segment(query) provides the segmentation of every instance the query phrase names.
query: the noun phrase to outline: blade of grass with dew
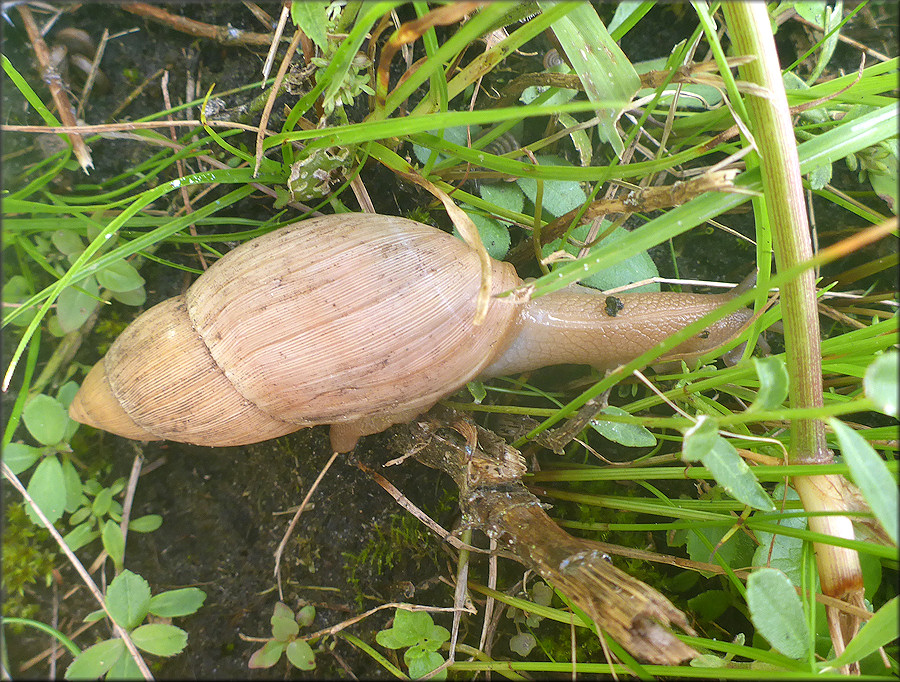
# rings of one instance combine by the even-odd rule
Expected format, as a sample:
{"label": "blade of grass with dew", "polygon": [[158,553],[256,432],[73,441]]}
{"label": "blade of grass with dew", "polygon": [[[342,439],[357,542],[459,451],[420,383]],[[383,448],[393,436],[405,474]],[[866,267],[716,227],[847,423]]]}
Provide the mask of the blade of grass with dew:
{"label": "blade of grass with dew", "polygon": [[[619,158],[624,151],[624,145],[616,129],[616,123],[640,87],[640,78],[627,58],[609,34],[593,7],[587,3],[579,3],[570,12],[553,23],[552,29],[584,87],[588,98],[598,106],[599,126],[602,135],[610,144]],[[548,9],[556,3],[540,2],[542,9]],[[610,99],[616,102],[613,109],[607,103]]]}

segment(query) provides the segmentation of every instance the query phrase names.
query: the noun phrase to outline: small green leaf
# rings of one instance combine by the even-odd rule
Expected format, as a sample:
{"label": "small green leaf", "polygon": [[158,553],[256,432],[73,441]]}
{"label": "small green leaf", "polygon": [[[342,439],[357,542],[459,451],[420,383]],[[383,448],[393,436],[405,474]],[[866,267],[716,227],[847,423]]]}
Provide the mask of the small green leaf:
{"label": "small green leaf", "polygon": [[808,175],[810,186],[812,190],[820,190],[830,183],[833,175],[833,165],[826,163],[812,170]]}
{"label": "small green leaf", "polygon": [[130,633],[135,645],[142,650],[152,654],[167,657],[180,653],[187,644],[187,632],[175,626],[164,624],[147,624],[139,627]]}
{"label": "small green leaf", "polygon": [[19,443],[9,443],[3,450],[3,461],[9,466],[13,473],[17,475],[29,469],[38,459],[42,453],[41,449],[31,446]]}
{"label": "small green leaf", "polygon": [[730,596],[727,592],[720,590],[710,590],[701,593],[694,597],[688,600],[688,605],[691,611],[697,614],[705,620],[710,621],[716,621],[730,605]]}
{"label": "small green leaf", "polygon": [[425,638],[434,624],[432,618],[427,612],[421,611],[415,612],[398,608],[395,613],[394,622],[391,628],[376,633],[376,642],[387,648],[396,649],[413,646]]}
{"label": "small green leaf", "polygon": [[897,483],[880,456],[858,432],[833,417],[827,421],[837,436],[842,455],[850,468],[850,474],[863,496],[891,539],[896,544],[898,540],[898,506],[899,502]]}
{"label": "small green leaf", "polygon": [[315,656],[310,646],[306,641],[297,639],[288,644],[285,651],[288,659],[293,666],[297,669],[307,671],[315,669]]}
{"label": "small green leaf", "polygon": [[112,297],[117,301],[129,306],[136,307],[143,306],[147,298],[145,287],[141,286],[132,290],[124,292],[113,292]]}
{"label": "small green leaf", "polygon": [[[580,184],[575,181],[543,180],[542,211],[558,217],[582,205],[586,200],[586,195]],[[517,178],[516,182],[531,202],[535,204],[537,197],[537,179],[528,177]],[[536,155],[536,159],[539,165],[546,166],[573,166],[569,162],[557,156],[543,155]]]}
{"label": "small green leaf", "polygon": [[819,26],[824,26],[825,22],[825,15],[826,3],[823,1],[816,1],[812,2],[792,2],[791,6],[804,19]]}
{"label": "small green leaf", "polygon": [[[413,647],[404,653],[404,660],[408,666],[410,678],[414,679],[418,679],[438,668],[444,663],[444,658],[439,654],[435,652],[421,650],[417,647]],[[428,679],[434,680],[445,680],[447,676],[446,669]]]}
{"label": "small green leaf", "polygon": [[893,350],[880,355],[871,363],[866,371],[863,384],[866,397],[874,401],[882,412],[894,417],[898,417],[898,394],[900,387],[898,360],[900,353]]}
{"label": "small green leaf", "polygon": [[59,388],[56,398],[65,409],[68,409],[75,396],[80,388],[78,383],[74,381],[68,381]]}
{"label": "small green leaf", "polygon": [[64,536],[64,540],[69,548],[74,552],[91,542],[99,536],[98,532],[92,528],[92,525],[89,521],[78,525],[71,531]]}
{"label": "small green leaf", "polygon": [[106,675],[106,680],[144,680],[143,674],[134,659],[131,655],[122,655]]}
{"label": "small green leaf", "polygon": [[295,26],[301,29],[323,53],[327,48],[326,28],[328,24],[327,10],[329,2],[291,2],[291,18]]}
{"label": "small green leaf", "polygon": [[84,250],[85,246],[80,236],[71,231],[63,230],[57,230],[51,234],[51,241],[56,248],[64,255],[75,255],[79,254]]}
{"label": "small green leaf", "polygon": [[99,284],[105,288],[113,292],[127,292],[132,291],[144,285],[145,281],[135,268],[124,260],[113,263],[97,273],[96,277]]}
{"label": "small green leaf", "polygon": [[[509,249],[511,241],[508,227],[492,218],[481,215],[470,209],[467,213],[476,227],[482,242],[491,257],[501,261],[506,255]],[[461,239],[458,229],[454,228],[454,235]]]}
{"label": "small green leaf", "polygon": [[125,644],[120,638],[102,641],[82,651],[67,668],[65,674],[65,679],[96,679],[106,674],[126,652]]}
{"label": "small green leaf", "polygon": [[780,408],[788,397],[789,385],[788,373],[783,359],[776,356],[771,356],[764,358],[753,358],[760,385],[756,398],[747,411],[772,410]]}
{"label": "small green leaf", "polygon": [[694,462],[701,461],[705,454],[712,450],[718,437],[718,423],[713,419],[704,415],[699,417],[695,425],[686,432],[683,443],[682,458],[686,461]]}
{"label": "small green leaf", "polygon": [[[56,457],[50,456],[40,462],[32,475],[27,488],[29,494],[51,524],[56,522],[63,514],[66,499],[64,477],[61,465]],[[29,502],[26,508],[26,513],[35,524],[42,527],[42,523]]]}
{"label": "small green leaf", "polygon": [[82,504],[82,482],[79,474],[71,461],[65,460],[62,464],[63,475],[65,483],[66,497],[66,511],[70,513],[74,512],[80,508]]}
{"label": "small green leaf", "polygon": [[[620,261],[611,266],[580,280],[582,285],[601,290],[608,290],[629,285],[660,276],[658,270],[654,262],[647,252],[642,252]],[[576,257],[581,249],[570,242],[563,243],[561,238],[542,247],[542,254],[545,258],[555,251],[563,249]],[[607,236],[599,243],[591,248],[591,251],[602,248],[609,248],[628,236],[629,232],[620,226]],[[590,225],[582,225],[572,230],[572,238],[583,244],[588,236]],[[628,293],[657,292],[661,290],[658,283],[649,283],[636,287],[630,288]],[[604,232],[610,225],[610,221],[602,220],[600,226],[600,233]]]}
{"label": "small green leaf", "polygon": [[151,596],[151,591],[148,583],[144,578],[126,569],[112,580],[108,588],[106,598],[107,607],[116,622],[126,630],[131,630],[140,624],[147,615]]}
{"label": "small green leaf", "polygon": [[699,460],[710,472],[717,483],[723,487],[728,494],[744,504],[760,510],[775,511],[774,505],[747,465],[730,443],[715,432],[716,426],[714,420],[702,416],[694,427],[686,431],[683,447],[683,458],[688,461]]}
{"label": "small green leaf", "polygon": [[[803,555],[804,543],[803,539],[779,533],[774,534],[756,529],[755,534],[759,544],[754,553],[749,565],[770,567],[780,569],[797,586],[802,585]],[[800,517],[779,518],[775,521],[777,525],[793,529],[804,530],[808,527],[807,519]],[[793,488],[788,487],[786,496],[784,485],[780,483],[773,491],[772,497],[780,503],[783,498],[788,501],[799,501],[799,496]]]}
{"label": "small green leaf", "polygon": [[77,509],[70,517],[68,521],[70,525],[75,526],[85,522],[91,518],[90,508],[82,506]]}
{"label": "small green leaf", "polygon": [[510,650],[523,658],[529,655],[536,645],[537,643],[535,637],[530,633],[521,633],[510,638],[509,643]]}
{"label": "small green leaf", "polygon": [[270,621],[274,638],[279,641],[286,642],[293,637],[299,632],[299,627],[295,619],[294,612],[284,603],[278,602],[275,605]]}
{"label": "small green leaf", "polygon": [[41,393],[27,402],[22,413],[23,420],[28,431],[36,440],[45,445],[53,445],[61,441],[65,432],[69,419],[65,408],[55,399]]}
{"label": "small green leaf", "polygon": [[299,632],[299,626],[292,614],[291,618],[273,616],[271,620],[273,638],[284,643],[296,636]]}
{"label": "small green leaf", "polygon": [[772,646],[783,654],[795,659],[803,659],[809,655],[811,640],[806,616],[801,601],[789,579],[779,570],[768,568],[763,568],[755,571],[748,577],[746,595],[751,619],[759,633],[769,641]]}
{"label": "small green leaf", "polygon": [[87,623],[94,622],[101,620],[106,617],[106,613],[103,609],[99,609],[90,613],[84,617],[83,622]]}
{"label": "small green leaf", "polygon": [[276,664],[280,658],[286,647],[285,643],[273,640],[270,640],[261,648],[251,655],[248,665],[249,669],[261,669],[270,668]]}
{"label": "small green leaf", "polygon": [[121,529],[115,521],[111,520],[107,520],[104,524],[101,531],[101,536],[103,547],[112,559],[116,567],[121,567],[124,560],[125,542]]}
{"label": "small green leaf", "polygon": [[[650,447],[656,445],[657,441],[652,432],[638,424],[630,424],[608,421],[597,418],[591,422],[593,429],[609,440],[627,447]],[[616,406],[607,406],[601,410],[599,414],[630,416],[628,412]]]}
{"label": "small green leaf", "polygon": [[543,582],[538,581],[531,587],[531,597],[534,602],[542,606],[550,606],[555,593],[552,587]]}
{"label": "small green leaf", "polygon": [[184,616],[195,613],[202,606],[207,596],[201,589],[191,587],[166,591],[152,597],[149,603],[149,612],[160,617],[171,618]]}
{"label": "small green leaf", "polygon": [[483,382],[476,379],[467,383],[466,386],[475,403],[480,405],[487,395]]}
{"label": "small green leaf", "polygon": [[499,182],[497,183],[482,183],[479,187],[478,191],[482,198],[498,207],[517,213],[521,212],[524,207],[524,195],[522,191],[515,183],[505,182]]}
{"label": "small green leaf", "polygon": [[306,605],[301,608],[297,615],[296,620],[301,627],[309,627],[313,622],[316,614],[315,607],[311,605]]}
{"label": "small green leaf", "polygon": [[141,533],[146,533],[154,531],[162,525],[162,516],[154,514],[148,514],[129,521],[129,530]]}
{"label": "small green leaf", "polygon": [[93,277],[88,277],[80,282],[77,289],[71,286],[63,289],[57,300],[56,317],[62,331],[66,333],[76,330],[86,321],[98,304],[99,288],[96,281]]}
{"label": "small green leaf", "polygon": [[112,501],[112,490],[109,488],[103,488],[96,496],[92,505],[92,513],[99,518],[107,514],[110,508]]}

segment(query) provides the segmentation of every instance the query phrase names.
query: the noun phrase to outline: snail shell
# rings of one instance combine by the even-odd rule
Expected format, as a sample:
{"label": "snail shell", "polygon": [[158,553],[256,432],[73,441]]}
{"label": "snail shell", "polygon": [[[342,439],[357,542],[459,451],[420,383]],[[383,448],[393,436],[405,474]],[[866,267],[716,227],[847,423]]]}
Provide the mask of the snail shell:
{"label": "snail shell", "polygon": [[[316,424],[337,424],[332,433],[339,450],[362,434],[380,431],[392,423],[408,420],[479,374],[506,343],[503,335],[476,333],[472,325],[480,276],[478,255],[459,240],[437,229],[400,218],[360,214],[320,217],[282,228],[246,243],[219,260],[182,295],[147,310],[114,342],[106,357],[91,370],[70,410],[75,419],[134,439],[166,439],[218,446],[258,442]],[[511,327],[518,309],[503,299],[493,299],[483,329],[503,330]],[[519,284],[512,266],[493,261],[493,294]]]}
{"label": "snail shell", "polygon": [[[214,264],[187,291],[144,312],[122,334],[89,373],[69,410],[74,419],[130,438],[148,440],[166,439],[212,446],[240,445],[274,438],[314,424],[331,424],[331,443],[336,451],[350,451],[360,437],[412,419],[477,376],[491,377],[561,363],[586,363],[602,369],[630,360],[722,303],[728,296],[666,293],[608,296],[576,286],[525,303],[513,297],[492,298],[484,323],[473,325],[481,272],[477,254],[461,241],[438,229],[400,218],[366,214],[340,214],[292,224],[241,245]],[[741,310],[677,347],[668,357],[689,357],[719,346],[740,331],[750,312]],[[491,260],[493,295],[522,284],[511,265]]]}

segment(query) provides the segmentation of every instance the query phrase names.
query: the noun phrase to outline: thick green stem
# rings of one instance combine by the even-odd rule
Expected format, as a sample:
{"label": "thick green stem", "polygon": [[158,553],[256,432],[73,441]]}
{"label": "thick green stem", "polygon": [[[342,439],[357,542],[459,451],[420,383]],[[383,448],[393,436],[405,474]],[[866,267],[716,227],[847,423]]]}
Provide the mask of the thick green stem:
{"label": "thick green stem", "polygon": [[[754,55],[758,58],[741,68],[743,78],[763,86],[771,93],[769,99],[747,94],[746,101],[761,166],[765,197],[774,239],[777,268],[782,271],[799,262],[810,259],[813,255],[795,138],[776,50],[765,3],[728,3],[723,6],[736,53]],[[823,403],[819,328],[813,272],[808,270],[781,288],[781,299],[785,310],[784,321],[787,363],[790,377],[792,407],[820,407]],[[791,456],[794,463],[831,461],[825,444],[824,426],[820,420],[796,420],[792,427]]]}
{"label": "thick green stem", "polygon": [[[777,267],[781,272],[812,256],[812,245],[804,200],[796,142],[770,22],[765,3],[728,2],[723,7],[735,53],[756,56],[755,60],[741,67],[742,78],[767,88],[769,97],[746,95],[749,124],[755,140],[763,179],[765,200],[771,225]],[[822,374],[819,323],[816,304],[814,274],[808,270],[781,288],[787,361],[791,391],[790,400],[792,408],[817,408],[823,405]],[[836,597],[860,594],[862,583],[857,553],[827,544],[816,543],[817,560],[823,592]],[[833,459],[826,445],[824,423],[818,419],[797,419],[792,422],[790,457],[792,463],[827,463]],[[841,481],[826,477],[795,477],[793,483],[807,511],[841,511],[844,507],[840,495],[826,494],[841,489]],[[852,526],[845,516],[810,517],[810,529],[832,535],[853,538]]]}

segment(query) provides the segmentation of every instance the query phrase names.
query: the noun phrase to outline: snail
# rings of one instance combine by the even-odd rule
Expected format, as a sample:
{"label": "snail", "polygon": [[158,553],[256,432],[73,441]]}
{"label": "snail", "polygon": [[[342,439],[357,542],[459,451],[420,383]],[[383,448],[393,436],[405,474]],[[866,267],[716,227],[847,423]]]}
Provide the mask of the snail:
{"label": "snail", "polygon": [[[492,297],[483,324],[473,325],[480,274],[479,256],[468,245],[439,229],[398,217],[351,213],[314,218],[282,228],[242,244],[215,263],[184,293],[144,311],[114,342],[106,355],[90,370],[69,409],[73,419],[135,440],[174,440],[209,446],[243,445],[278,437],[308,426],[328,424],[335,452],[351,451],[359,438],[411,420],[473,379],[494,377],[562,363],[590,364],[603,370],[632,359],[722,303],[729,294],[634,293],[609,296],[576,285],[527,302],[514,296]],[[749,309],[728,316],[676,348],[667,358],[688,357],[716,348],[737,335],[750,317]],[[491,260],[493,296],[523,284],[511,264]]]}

